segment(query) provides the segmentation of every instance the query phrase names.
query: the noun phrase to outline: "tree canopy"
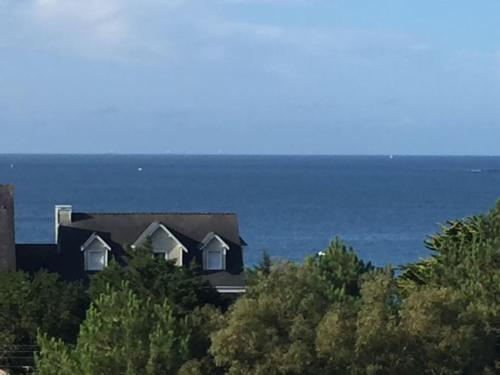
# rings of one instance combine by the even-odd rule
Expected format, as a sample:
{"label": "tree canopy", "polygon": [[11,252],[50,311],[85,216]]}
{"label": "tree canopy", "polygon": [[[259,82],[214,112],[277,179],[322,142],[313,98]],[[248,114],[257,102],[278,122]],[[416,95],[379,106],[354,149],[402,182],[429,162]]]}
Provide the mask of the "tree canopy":
{"label": "tree canopy", "polygon": [[84,287],[81,283],[69,283],[64,281],[56,274],[41,271],[33,275],[21,272],[0,273],[0,368],[4,367],[16,369],[20,366],[32,365],[32,353],[36,346],[37,331],[41,331],[70,343],[75,340],[79,330],[79,325],[83,321],[88,304],[88,296]]}
{"label": "tree canopy", "polygon": [[152,256],[152,248],[149,240],[143,247],[128,249],[125,259],[125,264],[119,264],[115,261],[110,262],[110,265],[91,278],[90,293],[93,300],[108,289],[121,290],[124,281],[128,283],[128,287],[137,295],[144,299],[148,298],[155,302],[160,303],[167,299],[175,314],[182,314],[207,304],[224,307],[227,301],[207,282],[200,277],[199,270],[196,265],[192,264],[187,267],[177,267],[175,262]]}
{"label": "tree canopy", "polygon": [[375,267],[359,258],[354,251],[336,237],[324,251],[306,258],[303,263],[275,262],[265,253],[261,262],[249,272],[248,290],[229,307],[211,287],[200,278],[195,268],[180,268],[169,262],[153,257],[149,247],[130,252],[125,265],[112,264],[92,279],[90,285],[90,306],[86,311],[87,295],[81,284],[67,284],[54,275],[41,273],[31,277],[22,273],[0,274],[0,339],[3,346],[31,342],[37,336],[40,349],[36,356],[37,372],[41,374],[178,374],[182,375],[221,374],[317,375],[344,374],[495,374],[500,372],[500,204],[483,215],[449,222],[425,242],[432,256],[399,269]]}
{"label": "tree canopy", "polygon": [[162,304],[154,303],[151,298],[141,299],[124,283],[120,291],[109,289],[103,293],[93,302],[81,327],[75,348],[43,334],[39,339],[41,349],[37,361],[37,373],[42,374],[132,374],[148,374],[175,373],[188,358],[190,338],[186,319],[175,318],[171,307],[166,301]]}

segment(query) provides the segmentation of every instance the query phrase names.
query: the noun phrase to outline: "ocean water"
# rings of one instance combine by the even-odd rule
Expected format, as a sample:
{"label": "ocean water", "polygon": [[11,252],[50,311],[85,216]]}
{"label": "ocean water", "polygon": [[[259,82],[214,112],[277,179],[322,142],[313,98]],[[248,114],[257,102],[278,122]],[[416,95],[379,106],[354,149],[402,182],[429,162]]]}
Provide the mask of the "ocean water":
{"label": "ocean water", "polygon": [[423,242],[426,236],[438,231],[438,223],[483,212],[492,207],[500,196],[500,157],[485,157],[341,156],[137,156],[116,155],[96,156],[0,155],[0,183],[15,183],[17,242],[53,242],[54,204],[72,204],[75,211],[107,212],[156,211],[229,211],[238,213],[241,235],[249,244],[245,256],[247,265],[257,262],[264,248],[274,257],[300,261],[306,256],[325,248],[336,234],[357,250],[361,257],[378,265],[401,265],[427,255]]}

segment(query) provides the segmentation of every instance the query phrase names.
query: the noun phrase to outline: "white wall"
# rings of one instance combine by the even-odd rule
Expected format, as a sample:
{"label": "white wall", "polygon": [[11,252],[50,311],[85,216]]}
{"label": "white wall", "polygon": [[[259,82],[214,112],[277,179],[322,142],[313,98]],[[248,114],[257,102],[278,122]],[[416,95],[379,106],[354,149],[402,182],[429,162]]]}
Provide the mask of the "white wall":
{"label": "white wall", "polygon": [[163,229],[158,229],[151,237],[152,244],[154,252],[167,252],[169,260],[176,259],[176,265],[181,266],[182,264],[182,249],[174,239],[168,236],[168,235]]}

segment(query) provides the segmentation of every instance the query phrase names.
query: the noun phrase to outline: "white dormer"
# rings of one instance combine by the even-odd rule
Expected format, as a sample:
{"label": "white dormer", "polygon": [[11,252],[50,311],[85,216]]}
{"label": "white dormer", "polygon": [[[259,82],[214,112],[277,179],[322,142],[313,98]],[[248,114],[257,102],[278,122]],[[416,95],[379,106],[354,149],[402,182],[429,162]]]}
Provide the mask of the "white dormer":
{"label": "white dormer", "polygon": [[86,271],[100,271],[104,269],[108,264],[108,252],[111,251],[111,247],[99,236],[94,232],[81,247],[81,251],[84,252],[84,266]]}
{"label": "white dormer", "polygon": [[183,252],[188,252],[187,248],[183,245],[169,229],[164,225],[158,222],[154,222],[145,230],[132,246],[134,248],[142,246],[149,237],[151,240],[153,251],[156,255],[168,260],[176,260],[176,265],[181,266],[183,265]]}
{"label": "white dormer", "polygon": [[203,252],[202,256],[203,260],[203,269],[208,270],[226,270],[226,256],[227,252],[230,248],[228,244],[219,236],[213,232],[209,232],[205,237],[200,244],[199,248]]}

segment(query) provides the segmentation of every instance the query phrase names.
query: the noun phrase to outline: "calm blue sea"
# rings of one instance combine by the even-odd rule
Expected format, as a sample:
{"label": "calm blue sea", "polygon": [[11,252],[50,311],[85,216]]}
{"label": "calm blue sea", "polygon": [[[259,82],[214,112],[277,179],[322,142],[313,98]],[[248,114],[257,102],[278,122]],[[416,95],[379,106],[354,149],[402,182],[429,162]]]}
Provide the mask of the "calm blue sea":
{"label": "calm blue sea", "polygon": [[247,265],[258,261],[261,249],[267,249],[273,256],[301,261],[304,256],[322,250],[334,236],[338,235],[355,248],[363,258],[379,265],[389,264],[398,265],[426,256],[423,240],[438,229],[438,224],[450,219],[480,213],[493,206],[500,195],[500,157],[448,157],[370,156],[130,156],[118,155],[96,156],[60,156],[0,155],[0,183],[16,184],[16,218],[18,242],[51,242],[53,238],[53,208],[55,204],[72,204],[76,211],[230,211],[238,213],[242,235],[249,245],[246,252]]}

